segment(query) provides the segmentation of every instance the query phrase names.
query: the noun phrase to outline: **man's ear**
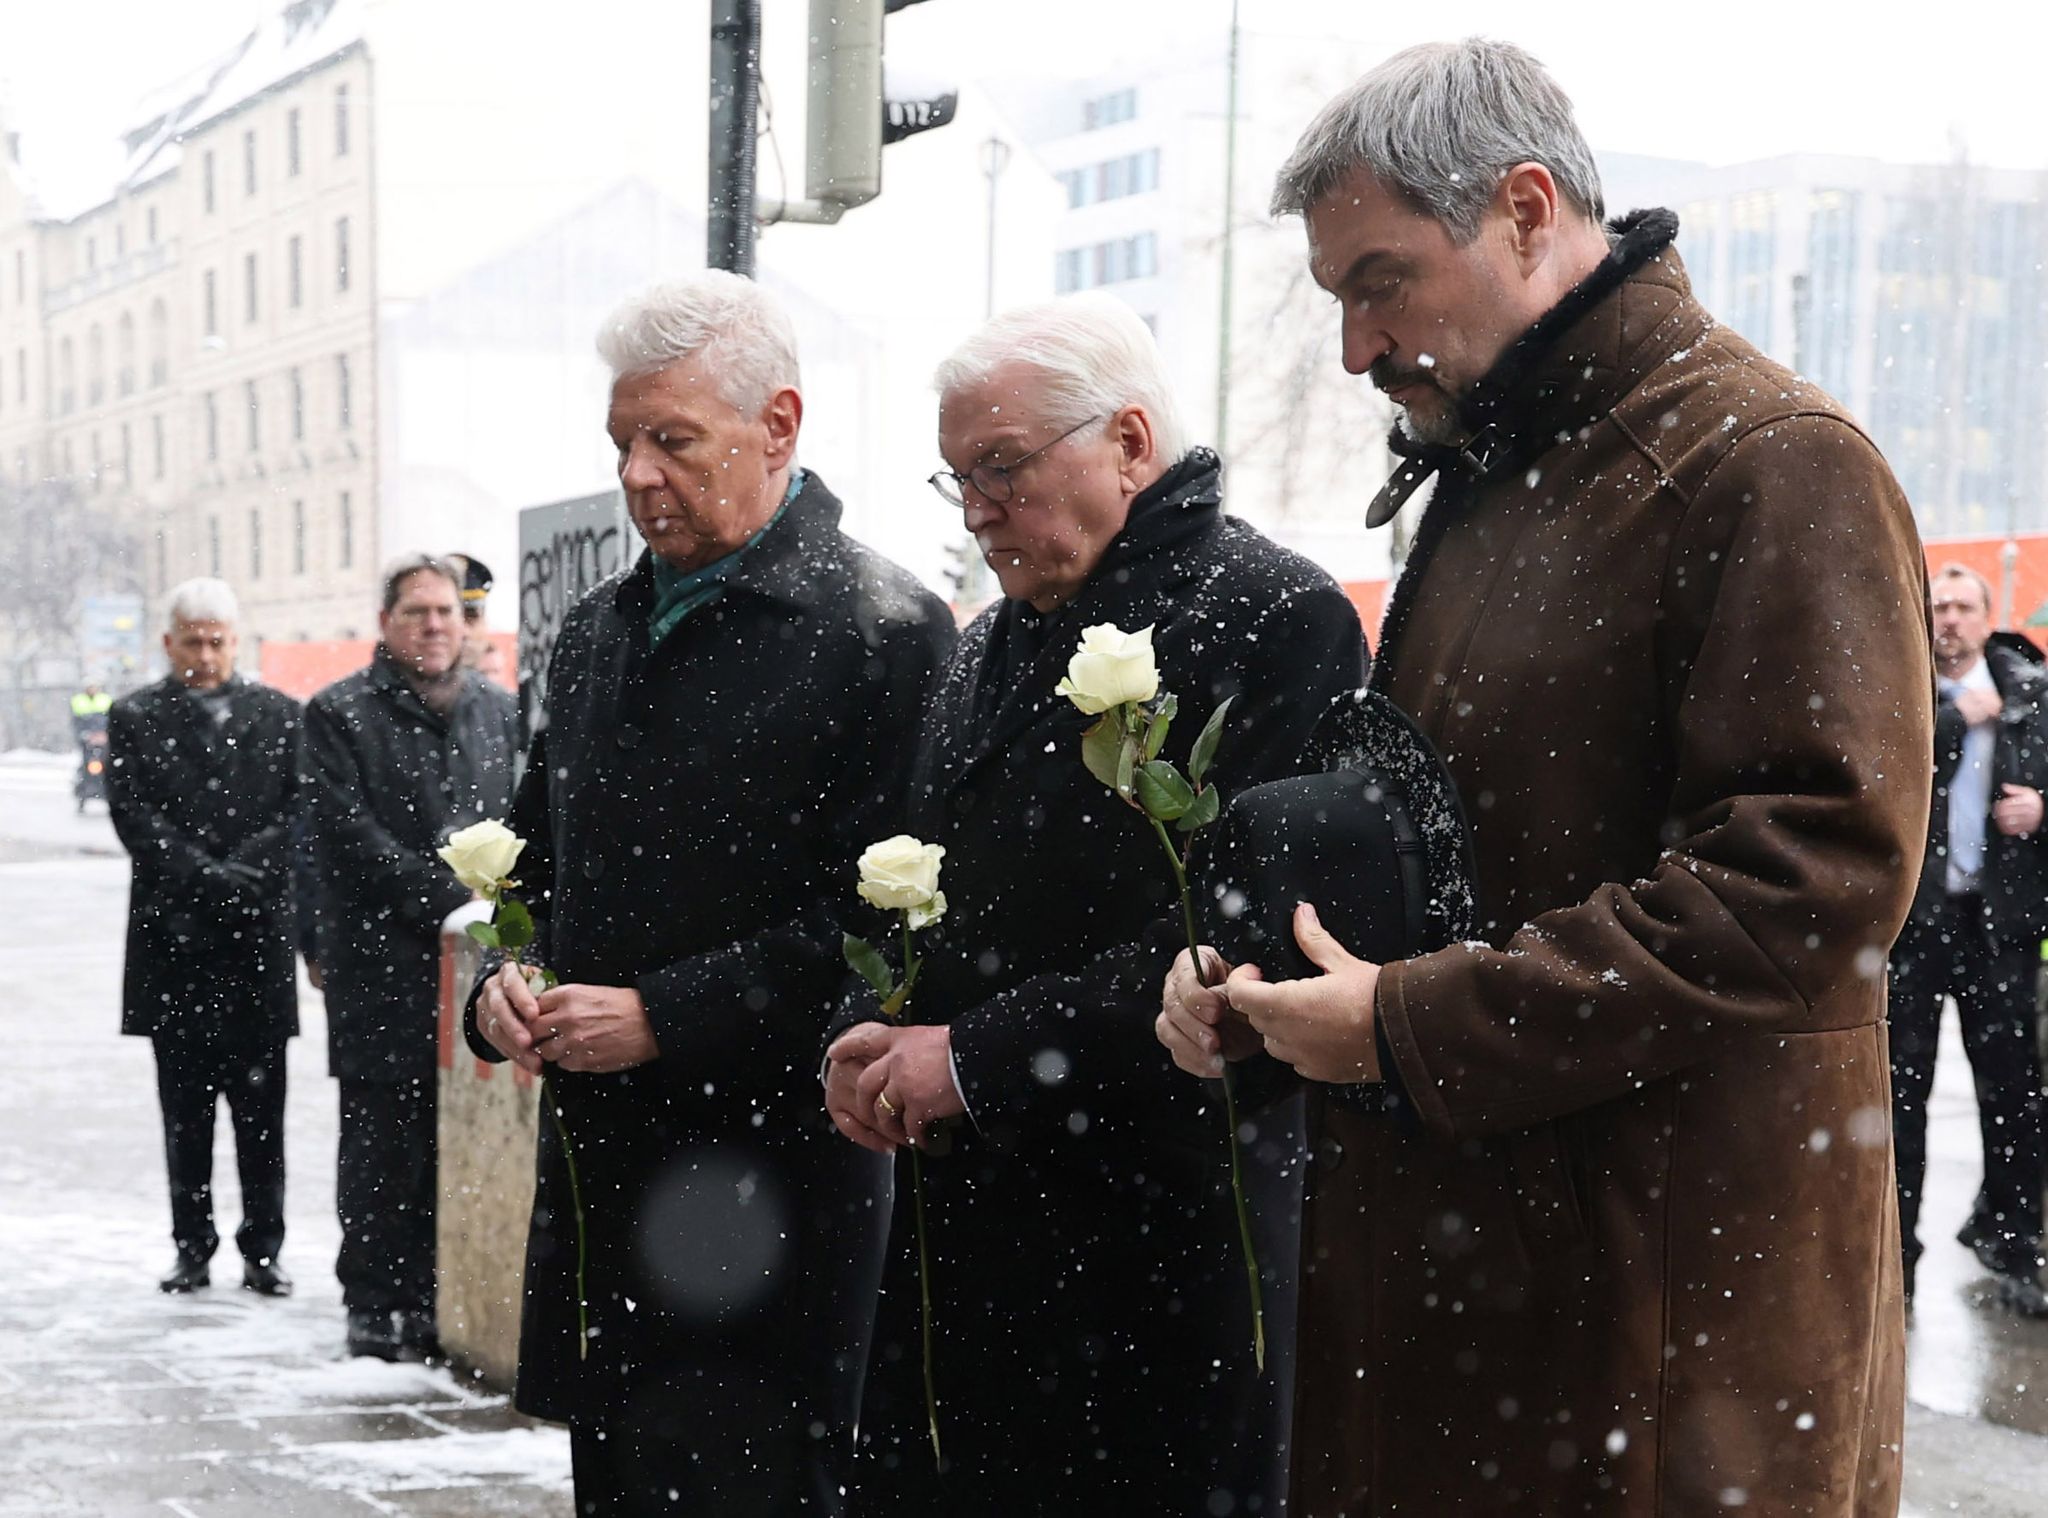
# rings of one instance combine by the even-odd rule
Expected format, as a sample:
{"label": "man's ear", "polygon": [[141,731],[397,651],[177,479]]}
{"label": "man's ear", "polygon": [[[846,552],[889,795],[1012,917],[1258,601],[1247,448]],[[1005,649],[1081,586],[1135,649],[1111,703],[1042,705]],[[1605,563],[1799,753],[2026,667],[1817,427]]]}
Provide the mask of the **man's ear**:
{"label": "man's ear", "polygon": [[1524,162],[1508,172],[1496,193],[1496,207],[1502,211],[1514,253],[1525,275],[1546,261],[1554,245],[1563,208],[1561,193],[1550,170],[1540,163]]}
{"label": "man's ear", "polygon": [[1158,445],[1149,416],[1138,406],[1128,406],[1111,416],[1109,426],[1118,448],[1118,466],[1127,494],[1134,495],[1141,491],[1156,473]]}
{"label": "man's ear", "polygon": [[771,396],[760,417],[767,434],[765,460],[771,473],[786,466],[793,460],[801,424],[803,405],[800,393],[792,387],[784,387]]}

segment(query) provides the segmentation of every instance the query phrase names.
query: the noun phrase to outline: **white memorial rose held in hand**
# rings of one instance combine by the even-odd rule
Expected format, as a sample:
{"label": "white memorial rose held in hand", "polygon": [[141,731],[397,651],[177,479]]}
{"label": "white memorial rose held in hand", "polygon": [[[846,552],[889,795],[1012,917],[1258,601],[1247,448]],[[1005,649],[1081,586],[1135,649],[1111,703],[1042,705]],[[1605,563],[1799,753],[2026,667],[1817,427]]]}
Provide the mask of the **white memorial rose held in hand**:
{"label": "white memorial rose held in hand", "polygon": [[1070,661],[1067,675],[1055,689],[1055,694],[1067,698],[1085,715],[1098,715],[1120,706],[1151,701],[1158,693],[1160,681],[1154,655],[1151,625],[1129,634],[1109,623],[1084,629],[1079,648]]}
{"label": "white memorial rose held in hand", "polygon": [[463,886],[488,900],[496,900],[505,887],[518,883],[509,877],[527,843],[500,821],[487,819],[452,833],[438,853]]}

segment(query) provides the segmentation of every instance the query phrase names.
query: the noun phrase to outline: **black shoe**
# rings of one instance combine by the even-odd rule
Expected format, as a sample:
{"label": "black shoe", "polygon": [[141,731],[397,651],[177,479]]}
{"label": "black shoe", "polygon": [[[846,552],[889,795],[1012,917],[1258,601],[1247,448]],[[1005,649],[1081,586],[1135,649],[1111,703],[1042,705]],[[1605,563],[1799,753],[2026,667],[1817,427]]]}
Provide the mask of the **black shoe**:
{"label": "black shoe", "polygon": [[210,1269],[208,1259],[180,1254],[174,1268],[159,1281],[160,1290],[166,1293],[190,1293],[210,1286]]}
{"label": "black shoe", "polygon": [[273,1259],[244,1261],[242,1288],[264,1296],[285,1297],[292,1293],[293,1283],[290,1277]]}
{"label": "black shoe", "polygon": [[1956,1234],[1957,1242],[1970,1249],[1984,1268],[1995,1274],[2006,1274],[2006,1267],[2001,1257],[2007,1242],[1992,1222],[1973,1212]]}
{"label": "black shoe", "polygon": [[347,1352],[349,1356],[374,1358],[394,1362],[400,1357],[400,1341],[390,1310],[349,1309],[347,1324]]}
{"label": "black shoe", "polygon": [[398,1333],[401,1359],[431,1365],[445,1365],[448,1358],[439,1341],[433,1314],[423,1311],[401,1311],[398,1315]]}
{"label": "black shoe", "polygon": [[2044,1289],[2037,1276],[2031,1273],[2016,1272],[1998,1275],[1997,1296],[2002,1305],[2023,1316],[2034,1318],[2048,1318],[2048,1291]]}

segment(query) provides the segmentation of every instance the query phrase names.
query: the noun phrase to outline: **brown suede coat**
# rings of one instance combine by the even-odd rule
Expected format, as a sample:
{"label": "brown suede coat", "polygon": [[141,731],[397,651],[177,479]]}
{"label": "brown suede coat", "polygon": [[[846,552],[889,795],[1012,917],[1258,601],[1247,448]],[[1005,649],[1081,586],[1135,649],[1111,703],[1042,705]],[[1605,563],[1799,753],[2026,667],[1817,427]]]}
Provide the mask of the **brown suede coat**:
{"label": "brown suede coat", "polygon": [[1909,506],[1876,448],[1836,404],[1706,315],[1667,248],[1569,326],[1527,387],[1552,443],[1530,466],[1475,482],[1441,479],[1391,607],[1376,680],[1421,723],[1456,779],[1472,826],[1484,940],[1386,967],[1376,1005],[1417,1124],[1322,1100],[1307,1230],[1293,1512],[1308,1518],[1383,1514],[1890,1515],[1897,1509],[1902,1427],[1903,1325],[1884,1022],[1886,952],[1906,914],[1926,833],[1933,720],[1924,564]]}

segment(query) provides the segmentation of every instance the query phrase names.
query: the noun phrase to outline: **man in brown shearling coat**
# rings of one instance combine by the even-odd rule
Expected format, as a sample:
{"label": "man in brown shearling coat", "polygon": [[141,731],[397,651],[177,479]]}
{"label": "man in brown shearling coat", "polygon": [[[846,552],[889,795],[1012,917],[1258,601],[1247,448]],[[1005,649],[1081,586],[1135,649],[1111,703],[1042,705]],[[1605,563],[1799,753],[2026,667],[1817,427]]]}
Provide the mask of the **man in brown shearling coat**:
{"label": "man in brown shearling coat", "polygon": [[1597,173],[1562,92],[1526,53],[1477,41],[1399,54],[1325,108],[1281,173],[1274,209],[1305,214],[1314,277],[1338,299],[1345,360],[1398,403],[1403,465],[1373,508],[1377,524],[1429,476],[1435,487],[1386,617],[1373,682],[1418,719],[1458,784],[1472,830],[1483,939],[1385,967],[1353,959],[1301,908],[1296,934],[1322,976],[1271,986],[1240,965],[1220,993],[1201,990],[1184,955],[1167,984],[1159,1034],[1186,1070],[1213,1075],[1220,1059],[1277,1058],[1309,1080],[1316,1147],[1305,1232],[1293,1510],[1309,1518],[1494,1513],[1891,1515],[1897,1507],[1904,1379],[1900,1252],[1890,1166],[1885,955],[1907,913],[1928,819],[1933,702],[1922,559],[1909,506],[1872,442],[1833,401],[1717,323],[1692,299],[1668,212],[1637,213],[1604,230]]}

